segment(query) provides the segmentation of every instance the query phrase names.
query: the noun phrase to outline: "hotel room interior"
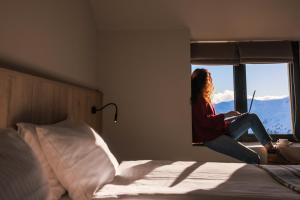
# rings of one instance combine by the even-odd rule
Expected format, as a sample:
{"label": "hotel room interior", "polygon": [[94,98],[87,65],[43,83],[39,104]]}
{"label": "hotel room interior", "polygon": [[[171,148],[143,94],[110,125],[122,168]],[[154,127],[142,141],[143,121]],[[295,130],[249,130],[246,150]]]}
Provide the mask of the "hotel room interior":
{"label": "hotel room interior", "polygon": [[[300,0],[294,0],[26,0],[0,0],[0,200],[99,200],[124,199],[139,200],[196,199],[207,200],[300,199],[300,124],[300,95],[300,72],[299,55],[300,27]],[[281,123],[282,129],[278,132],[267,129],[275,142],[280,139],[279,148],[282,154],[292,162],[287,165],[275,165],[268,163],[268,153],[249,131],[239,141],[257,153],[261,160],[261,164],[248,164],[208,148],[204,145],[193,141],[191,102],[191,74],[193,70],[202,67],[210,69],[219,77],[228,77],[215,85],[216,102],[230,102],[233,110],[246,112],[254,88],[258,93],[253,105],[253,112],[264,112],[275,125]],[[280,105],[271,106],[269,110],[260,107],[264,94],[269,101],[281,88],[281,80],[285,80],[286,107],[278,112]],[[232,91],[218,91],[228,82]],[[263,94],[265,84],[270,88],[276,92]],[[285,72],[274,73],[278,64]],[[265,69],[262,80],[258,76],[260,69]],[[266,118],[263,123],[268,127]],[[276,116],[283,112],[288,114]]]}

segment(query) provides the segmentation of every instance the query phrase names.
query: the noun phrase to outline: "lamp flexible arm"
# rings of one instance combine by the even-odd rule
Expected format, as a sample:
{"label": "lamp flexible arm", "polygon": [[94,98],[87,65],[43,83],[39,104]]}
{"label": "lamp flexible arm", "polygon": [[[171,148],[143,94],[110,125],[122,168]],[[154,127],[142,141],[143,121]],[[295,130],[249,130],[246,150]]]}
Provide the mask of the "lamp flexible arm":
{"label": "lamp flexible arm", "polygon": [[115,107],[115,111],[114,122],[117,123],[118,112],[118,108],[117,104],[113,103],[110,103],[106,104],[103,106],[99,108],[95,107],[97,106],[92,106],[91,111],[92,114],[94,114],[98,112],[98,111],[102,111],[104,109],[109,106],[113,106]]}

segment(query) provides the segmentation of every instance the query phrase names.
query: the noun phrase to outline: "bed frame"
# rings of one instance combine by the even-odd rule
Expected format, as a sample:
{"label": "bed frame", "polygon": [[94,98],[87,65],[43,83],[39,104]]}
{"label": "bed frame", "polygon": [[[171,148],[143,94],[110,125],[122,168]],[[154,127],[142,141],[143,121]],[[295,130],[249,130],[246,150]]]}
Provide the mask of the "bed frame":
{"label": "bed frame", "polygon": [[15,71],[0,67],[0,128],[15,127],[17,122],[28,122],[38,124],[51,124],[63,120],[67,118],[77,120],[83,120],[100,133],[102,126],[102,117],[101,112],[94,114],[91,113],[91,107],[96,106],[100,107],[102,104],[102,93],[96,90],[52,80],[20,72]]}

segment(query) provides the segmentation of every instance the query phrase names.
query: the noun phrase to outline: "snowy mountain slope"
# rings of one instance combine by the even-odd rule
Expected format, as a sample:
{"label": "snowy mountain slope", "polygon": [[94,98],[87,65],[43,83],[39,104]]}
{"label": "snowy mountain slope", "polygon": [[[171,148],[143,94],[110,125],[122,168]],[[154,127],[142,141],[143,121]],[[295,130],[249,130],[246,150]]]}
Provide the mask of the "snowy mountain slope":
{"label": "snowy mountain slope", "polygon": [[[272,134],[290,134],[291,132],[291,117],[289,97],[286,97],[286,98],[270,100],[254,100],[251,112],[256,113],[259,117],[263,123],[268,132]],[[229,101],[225,102],[221,102],[217,104],[215,104],[216,110],[218,113],[222,113],[227,112],[231,110],[234,110],[234,102],[232,101]],[[250,104],[250,99],[248,99],[248,107]]]}

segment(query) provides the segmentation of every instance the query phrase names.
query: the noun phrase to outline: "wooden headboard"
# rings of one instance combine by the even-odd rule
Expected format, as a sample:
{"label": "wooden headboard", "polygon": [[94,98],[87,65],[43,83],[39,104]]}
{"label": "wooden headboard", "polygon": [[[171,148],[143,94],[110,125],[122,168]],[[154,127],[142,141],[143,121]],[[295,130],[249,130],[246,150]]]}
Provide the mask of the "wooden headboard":
{"label": "wooden headboard", "polygon": [[91,107],[94,105],[100,107],[102,104],[102,93],[95,90],[51,80],[11,70],[5,69],[0,67],[0,128],[15,127],[17,122],[28,122],[38,124],[51,124],[68,118],[78,120],[82,120],[89,124],[96,130],[100,132],[102,125],[102,116],[100,111],[96,114],[91,114]]}

